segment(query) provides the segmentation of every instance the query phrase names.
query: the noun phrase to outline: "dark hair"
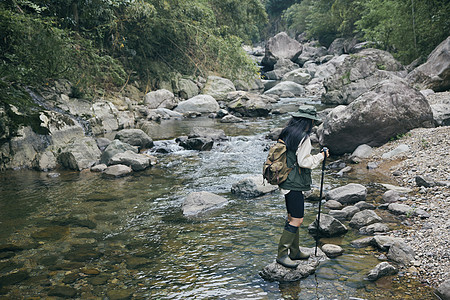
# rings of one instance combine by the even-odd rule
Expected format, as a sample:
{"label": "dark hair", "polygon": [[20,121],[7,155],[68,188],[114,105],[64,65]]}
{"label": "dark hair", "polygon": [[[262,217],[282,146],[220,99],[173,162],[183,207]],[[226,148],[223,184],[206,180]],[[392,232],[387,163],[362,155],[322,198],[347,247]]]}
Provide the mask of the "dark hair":
{"label": "dark hair", "polygon": [[287,150],[294,151],[298,148],[299,144],[303,138],[310,135],[312,128],[312,120],[307,118],[302,118],[292,117],[285,128],[281,132],[278,139],[282,139],[286,144]]}

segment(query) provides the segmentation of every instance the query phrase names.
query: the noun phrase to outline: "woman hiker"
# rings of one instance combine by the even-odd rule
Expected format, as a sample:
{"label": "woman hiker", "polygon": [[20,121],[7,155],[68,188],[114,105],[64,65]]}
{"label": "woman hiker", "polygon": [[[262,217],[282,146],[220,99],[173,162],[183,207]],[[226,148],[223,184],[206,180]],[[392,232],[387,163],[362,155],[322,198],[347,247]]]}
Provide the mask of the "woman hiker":
{"label": "woman hiker", "polygon": [[294,268],[298,266],[299,260],[309,258],[309,254],[301,252],[299,248],[299,226],[303,223],[304,209],[304,200],[303,191],[310,190],[311,181],[311,169],[316,168],[324,160],[325,156],[329,156],[328,150],[314,155],[310,154],[312,149],[310,138],[310,134],[315,121],[321,121],[317,116],[315,106],[305,105],[299,107],[298,111],[291,114],[292,118],[280,134],[279,139],[284,140],[287,150],[287,166],[295,165],[294,169],[290,172],[287,179],[279,185],[282,193],[285,197],[286,208],[288,215],[284,230],[279,242],[278,249],[277,262],[285,267]]}

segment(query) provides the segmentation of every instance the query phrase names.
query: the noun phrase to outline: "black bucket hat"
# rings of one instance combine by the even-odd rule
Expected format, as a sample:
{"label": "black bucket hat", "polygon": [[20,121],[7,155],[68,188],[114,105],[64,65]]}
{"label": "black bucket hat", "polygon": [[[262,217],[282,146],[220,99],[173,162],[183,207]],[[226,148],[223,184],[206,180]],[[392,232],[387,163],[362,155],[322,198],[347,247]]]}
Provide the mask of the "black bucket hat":
{"label": "black bucket hat", "polygon": [[315,107],[310,105],[303,105],[299,107],[297,112],[291,113],[291,116],[294,117],[299,117],[306,118],[317,121],[323,121],[317,116],[317,112]]}

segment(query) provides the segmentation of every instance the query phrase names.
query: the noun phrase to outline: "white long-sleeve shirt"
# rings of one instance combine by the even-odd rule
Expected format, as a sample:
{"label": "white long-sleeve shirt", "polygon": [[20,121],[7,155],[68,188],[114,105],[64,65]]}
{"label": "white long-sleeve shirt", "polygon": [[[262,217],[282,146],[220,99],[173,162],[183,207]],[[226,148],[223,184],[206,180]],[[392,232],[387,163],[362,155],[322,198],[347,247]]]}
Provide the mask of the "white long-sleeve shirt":
{"label": "white long-sleeve shirt", "polygon": [[[313,169],[319,166],[322,161],[323,161],[324,157],[322,153],[317,153],[319,154],[313,155],[311,153],[312,147],[310,138],[308,136],[300,142],[296,152],[297,160],[299,167],[310,169]],[[281,193],[284,195],[288,193],[289,191],[290,190],[281,189]]]}

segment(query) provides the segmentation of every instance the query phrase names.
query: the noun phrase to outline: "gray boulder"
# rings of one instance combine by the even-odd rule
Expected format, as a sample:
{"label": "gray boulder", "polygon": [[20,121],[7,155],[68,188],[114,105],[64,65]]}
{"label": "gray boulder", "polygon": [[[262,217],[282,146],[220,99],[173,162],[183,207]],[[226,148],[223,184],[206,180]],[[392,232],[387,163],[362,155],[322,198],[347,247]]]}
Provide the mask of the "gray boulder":
{"label": "gray boulder", "polygon": [[330,151],[335,154],[341,154],[354,151],[360,144],[366,144],[373,147],[382,145],[387,142],[391,138],[417,127],[432,127],[434,123],[430,106],[422,94],[414,89],[410,88],[405,82],[400,79],[384,81],[375,86],[369,91],[360,96],[348,106],[339,105],[331,111],[319,128],[318,133],[320,143],[324,145],[329,145]]}
{"label": "gray boulder", "polygon": [[133,171],[141,171],[147,168],[153,164],[156,160],[156,159],[144,154],[139,154],[129,150],[122,153],[118,153],[113,156],[109,161],[110,165],[115,165],[119,164],[124,165],[131,167]]}
{"label": "gray boulder", "polygon": [[58,156],[58,161],[63,167],[68,169],[82,171],[80,170],[88,169],[99,161],[101,153],[94,138],[87,137],[80,139],[74,141],[62,149]]}
{"label": "gray boulder", "polygon": [[384,203],[393,203],[399,201],[402,196],[402,194],[397,191],[393,190],[388,190],[383,194],[382,199]]}
{"label": "gray boulder", "polygon": [[117,139],[125,143],[138,147],[138,149],[144,149],[153,147],[154,144],[152,139],[143,131],[140,129],[125,129],[120,131],[115,135],[115,139]]}
{"label": "gray boulder", "polygon": [[131,167],[123,165],[112,165],[114,166],[110,166],[102,173],[108,176],[115,177],[120,177],[125,176],[131,173],[132,173],[132,171]]}
{"label": "gray boulder", "polygon": [[449,279],[445,281],[436,289],[436,294],[443,300],[450,300],[450,279]]}
{"label": "gray boulder", "polygon": [[179,97],[183,99],[188,99],[193,97],[199,94],[200,91],[198,85],[192,80],[184,78],[179,78],[177,86],[176,91]]}
{"label": "gray boulder", "polygon": [[337,257],[343,254],[344,250],[340,246],[332,244],[324,244],[321,248],[324,253],[325,253],[327,257],[332,258]]}
{"label": "gray boulder", "polygon": [[[345,225],[343,225],[340,221],[329,215],[325,214],[321,214],[320,221],[319,236],[331,237],[335,236],[339,236],[345,234],[348,230]],[[308,226],[309,233],[313,236],[317,236],[317,217],[316,220]]]}
{"label": "gray boulder", "polygon": [[332,210],[338,210],[342,209],[343,205],[339,202],[335,200],[329,200],[325,202],[324,207],[327,208],[331,209]]}
{"label": "gray boulder", "polygon": [[228,101],[227,106],[230,111],[237,113],[242,116],[250,117],[254,117],[267,116],[272,109],[271,103],[274,99],[268,96],[239,91],[240,92],[233,92],[228,94],[227,99]]}
{"label": "gray boulder", "polygon": [[336,55],[349,54],[352,47],[358,43],[358,40],[355,38],[336,38],[330,45],[328,49],[328,53]]}
{"label": "gray boulder", "polygon": [[178,137],[175,142],[178,142],[180,146],[188,150],[209,151],[211,150],[214,144],[214,142],[211,138],[199,137],[193,137],[189,138],[184,136],[182,137]]}
{"label": "gray boulder", "polygon": [[264,279],[268,281],[289,282],[299,281],[301,279],[305,278],[314,273],[319,265],[321,260],[326,259],[324,254],[318,247],[317,257],[314,256],[314,248],[305,248],[301,247],[301,251],[310,254],[310,258],[307,260],[302,260],[299,265],[295,268],[287,268],[281,265],[276,262],[274,262],[266,266],[260,271],[259,275]]}
{"label": "gray boulder", "polygon": [[327,192],[325,196],[326,200],[333,200],[337,201],[342,204],[352,204],[361,201],[365,201],[367,194],[367,188],[360,184],[351,183],[344,186],[333,189]]}
{"label": "gray boulder", "polygon": [[40,171],[42,171],[46,172],[55,169],[57,166],[57,159],[55,155],[52,151],[44,151],[46,152],[37,153],[34,163],[34,168]]}
{"label": "gray boulder", "polygon": [[367,276],[367,280],[374,281],[382,277],[387,276],[394,275],[398,273],[398,270],[393,266],[387,262],[381,262],[381,263],[377,265],[374,269],[371,270]]}
{"label": "gray boulder", "polygon": [[120,140],[113,140],[107,147],[103,153],[102,152],[100,162],[108,165],[111,158],[118,153],[122,153],[129,150],[135,152],[133,153],[138,153],[138,148],[129,144],[121,142]]}
{"label": "gray boulder", "polygon": [[358,201],[360,202],[357,202],[354,206],[358,208],[360,211],[370,209],[374,210],[376,208],[374,204],[363,201]]}
{"label": "gray boulder", "polygon": [[267,183],[263,184],[263,175],[257,175],[255,176],[247,177],[233,184],[231,188],[231,192],[240,196],[250,198],[255,197],[272,192],[278,190],[278,185],[271,185]]}
{"label": "gray boulder", "polygon": [[245,121],[241,118],[237,117],[233,115],[227,115],[223,117],[220,120],[221,123],[241,123]]}
{"label": "gray boulder", "polygon": [[200,214],[212,209],[219,208],[227,204],[228,200],[221,196],[205,191],[200,192],[193,192],[188,195],[184,201],[182,205],[183,214],[187,216],[191,216]]}
{"label": "gray boulder", "polygon": [[390,159],[400,155],[409,151],[410,149],[408,145],[404,144],[401,144],[394,149],[388,152],[384,153],[383,152],[382,159]]}
{"label": "gray boulder", "polygon": [[366,49],[357,54],[347,56],[343,64],[339,66],[334,74],[327,78],[324,82],[326,93],[322,95],[322,102],[329,104],[349,104],[362,94],[381,81],[394,78],[400,71],[405,70],[403,66],[393,58],[391,54],[385,51],[374,49]]}
{"label": "gray boulder", "polygon": [[379,235],[374,237],[373,238],[373,245],[382,251],[388,251],[392,245],[396,242],[399,242],[403,241],[399,238],[396,238],[388,236]]}
{"label": "gray boulder", "polygon": [[351,245],[356,248],[363,248],[367,247],[371,245],[373,245],[374,241],[374,237],[363,237],[365,238],[361,238],[351,241]]}
{"label": "gray boulder", "polygon": [[304,87],[301,85],[294,82],[288,81],[282,81],[276,85],[272,88],[264,92],[264,95],[276,95],[280,97],[287,97],[285,98],[297,96],[298,97],[303,95],[305,91]]}
{"label": "gray boulder", "polygon": [[301,85],[305,85],[309,83],[311,81],[312,77],[308,72],[303,69],[299,68],[291,71],[285,74],[282,79],[284,81],[289,81],[294,82]]}
{"label": "gray boulder", "polygon": [[148,108],[152,109],[163,108],[172,109],[177,106],[177,100],[176,100],[174,95],[171,91],[164,89],[161,89],[147,93],[144,97],[144,103]]}
{"label": "gray boulder", "polygon": [[265,55],[262,61],[262,65],[271,70],[280,58],[283,58],[295,61],[300,54],[302,50],[302,46],[299,42],[294,39],[290,38],[285,32],[281,32],[276,35],[268,40],[265,47]]}
{"label": "gray boulder", "polygon": [[427,61],[408,74],[406,78],[409,83],[413,86],[420,89],[431,89],[437,92],[450,89],[450,36],[439,44],[428,57]]}
{"label": "gray boulder", "polygon": [[415,254],[414,250],[408,245],[405,242],[401,241],[395,241],[389,248],[388,254],[387,255],[388,259],[389,259],[405,266],[410,266],[412,261],[414,260]]}
{"label": "gray boulder", "polygon": [[408,214],[412,215],[414,211],[413,208],[408,205],[404,204],[396,203],[391,203],[390,205],[389,203],[388,210],[392,213],[398,215],[408,215]]}
{"label": "gray boulder", "polygon": [[[228,93],[231,92],[236,91],[236,89],[233,83],[228,79],[216,76],[208,76],[207,81],[203,89],[203,94],[209,95],[211,96],[218,101],[221,101],[226,99]],[[219,109],[215,110],[216,111]]]}
{"label": "gray boulder", "polygon": [[380,223],[375,223],[370,225],[362,227],[359,229],[359,233],[365,235],[371,235],[377,233],[384,233],[389,231],[390,230],[388,226],[386,224]]}
{"label": "gray boulder", "polygon": [[319,59],[319,58],[327,55],[328,53],[327,49],[319,44],[312,42],[311,43],[307,43],[303,45],[303,48],[301,54],[293,61],[297,63],[301,66],[303,66],[305,62],[310,61],[315,61]]}
{"label": "gray boulder", "polygon": [[382,218],[377,215],[373,210],[365,210],[363,211],[357,212],[352,218],[349,224],[350,226],[358,229],[364,226],[367,226],[376,223],[382,222]]}
{"label": "gray boulder", "polygon": [[427,96],[428,101],[432,110],[434,119],[437,126],[450,126],[450,92],[443,92],[441,93],[437,93]]}
{"label": "gray boulder", "polygon": [[353,151],[353,152],[350,157],[350,159],[354,162],[359,162],[363,159],[366,159],[371,157],[373,150],[373,149],[371,146],[364,144],[360,145]]}
{"label": "gray boulder", "polygon": [[220,109],[219,105],[214,97],[210,95],[198,95],[194,97],[184,101],[179,102],[177,107],[173,110],[180,113],[194,112],[203,113],[215,113]]}
{"label": "gray boulder", "polygon": [[91,109],[91,113],[94,117],[90,118],[89,121],[92,131],[93,135],[99,135],[115,131],[119,129],[119,125],[118,118],[119,112],[117,108],[116,108],[114,104],[108,101],[99,101],[94,103],[93,102]]}
{"label": "gray boulder", "polygon": [[218,129],[203,127],[193,127],[190,132],[188,137],[191,138],[199,138],[197,137],[211,139],[214,141],[223,141],[228,140],[228,138],[225,134],[225,133],[222,129]]}

